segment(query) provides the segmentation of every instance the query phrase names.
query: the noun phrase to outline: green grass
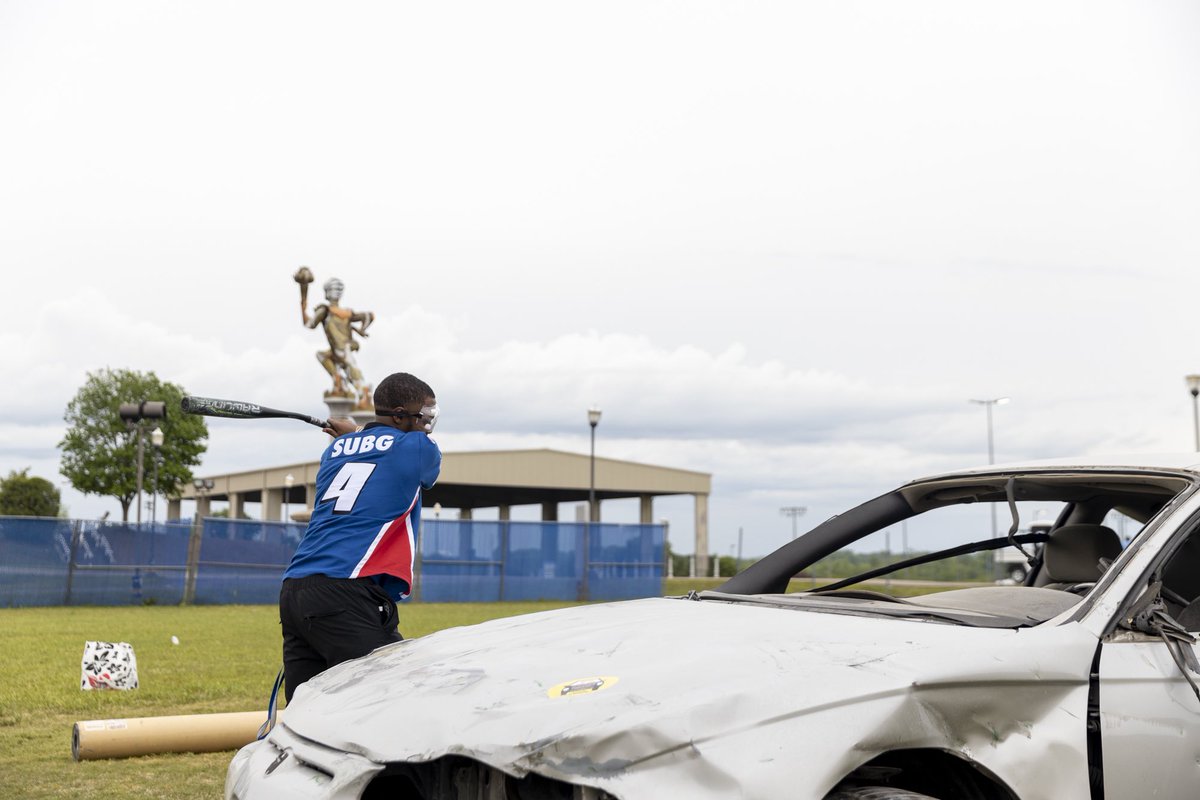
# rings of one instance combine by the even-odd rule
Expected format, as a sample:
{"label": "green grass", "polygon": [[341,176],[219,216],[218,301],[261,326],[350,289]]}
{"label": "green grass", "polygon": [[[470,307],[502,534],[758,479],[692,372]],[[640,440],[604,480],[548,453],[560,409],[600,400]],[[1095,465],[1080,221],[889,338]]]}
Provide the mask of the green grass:
{"label": "green grass", "polygon": [[[176,800],[220,797],[231,753],[168,754],[74,763],[71,756],[72,725],[84,720],[263,710],[281,659],[277,608],[267,605],[180,607],[158,606],[0,609],[0,646],[6,669],[0,679],[0,773],[4,797],[39,798],[116,797]],[[445,628],[569,605],[569,603],[410,604],[401,608],[401,631],[410,638]],[[133,691],[80,691],[80,660],[86,640],[125,641],[134,646],[141,688]],[[672,596],[719,586],[720,579],[676,578],[665,582],[664,593]],[[863,586],[903,596],[956,586],[913,586],[875,582]],[[813,588],[813,580],[793,580],[790,592]]]}
{"label": "green grass", "polygon": [[[220,797],[231,753],[167,754],[121,759],[74,762],[71,756],[72,724],[82,720],[263,710],[281,658],[277,608],[270,606],[176,606],[0,609],[0,641],[6,669],[0,681],[0,773],[4,797],[39,798],[111,797],[168,800]],[[401,631],[410,638],[445,628],[557,607],[564,603],[494,603],[490,604],[411,604],[401,609]],[[86,640],[125,641],[134,646],[141,688],[131,691],[80,691],[80,660]]]}

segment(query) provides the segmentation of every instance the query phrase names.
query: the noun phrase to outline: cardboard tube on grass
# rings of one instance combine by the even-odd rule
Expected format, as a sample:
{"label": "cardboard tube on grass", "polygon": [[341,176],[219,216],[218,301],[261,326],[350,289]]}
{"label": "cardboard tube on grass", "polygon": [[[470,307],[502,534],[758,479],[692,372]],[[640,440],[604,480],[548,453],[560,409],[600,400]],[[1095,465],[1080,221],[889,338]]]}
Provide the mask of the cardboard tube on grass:
{"label": "cardboard tube on grass", "polygon": [[255,740],[260,727],[266,720],[266,711],[243,712],[79,721],[74,724],[72,736],[72,754],[75,761],[169,753],[196,752],[216,752],[237,749]]}

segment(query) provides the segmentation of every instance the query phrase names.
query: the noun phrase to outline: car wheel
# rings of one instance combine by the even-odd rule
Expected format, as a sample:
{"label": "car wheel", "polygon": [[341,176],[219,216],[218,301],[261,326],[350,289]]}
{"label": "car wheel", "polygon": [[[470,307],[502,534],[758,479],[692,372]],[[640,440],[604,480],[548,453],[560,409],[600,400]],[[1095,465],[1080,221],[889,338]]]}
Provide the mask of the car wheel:
{"label": "car wheel", "polygon": [[825,800],[938,800],[928,795],[901,789],[876,786],[878,787],[862,787],[837,790],[826,796]]}

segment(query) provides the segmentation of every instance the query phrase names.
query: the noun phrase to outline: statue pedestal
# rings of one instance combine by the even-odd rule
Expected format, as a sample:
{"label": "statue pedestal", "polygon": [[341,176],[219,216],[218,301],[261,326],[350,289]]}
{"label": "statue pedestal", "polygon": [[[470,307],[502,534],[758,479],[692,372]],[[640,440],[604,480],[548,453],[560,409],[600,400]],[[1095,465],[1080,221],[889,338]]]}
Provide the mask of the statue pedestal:
{"label": "statue pedestal", "polygon": [[324,394],[324,401],[328,408],[330,418],[352,418],[351,413],[355,404],[355,398],[330,394]]}
{"label": "statue pedestal", "polygon": [[356,398],[341,395],[325,394],[324,401],[329,410],[329,417],[347,418],[352,419],[359,425],[364,425],[375,420],[374,409],[365,409],[357,407]]}

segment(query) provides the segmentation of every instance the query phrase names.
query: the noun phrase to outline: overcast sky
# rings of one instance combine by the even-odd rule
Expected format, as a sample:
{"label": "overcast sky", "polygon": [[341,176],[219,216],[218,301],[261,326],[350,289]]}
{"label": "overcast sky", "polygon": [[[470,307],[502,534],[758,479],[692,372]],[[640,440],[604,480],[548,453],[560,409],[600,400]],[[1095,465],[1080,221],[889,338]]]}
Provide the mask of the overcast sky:
{"label": "overcast sky", "polygon": [[[1192,406],[1182,378],[1200,370],[1195,311],[1200,294],[1200,7],[1193,2],[964,4],[960,2],[546,3],[6,2],[0,3],[0,249],[8,296],[0,338],[0,474],[26,467],[61,486],[71,516],[120,515],[116,501],[76,494],[57,472],[64,409],[89,372],[106,367],[151,371],[195,394],[245,399],[320,415],[327,378],[313,357],[324,337],[301,326],[295,268],[309,264],[319,283],[335,275],[346,283],[345,305],[378,315],[359,357],[370,382],[402,369],[427,379],[442,402],[438,439],[444,451],[541,447],[588,452],[587,406],[603,408],[596,454],[713,473],[712,550],[729,555],[742,528],[746,554],[763,554],[792,538],[780,506],[807,506],[801,529],[915,476],[987,462],[985,412],[968,398],[1012,397],[995,415],[996,460],[1193,449]],[[201,474],[317,459],[326,437],[296,422],[213,422]],[[657,501],[679,550],[691,550],[691,499]],[[635,521],[636,502],[605,504],[605,519]]]}

